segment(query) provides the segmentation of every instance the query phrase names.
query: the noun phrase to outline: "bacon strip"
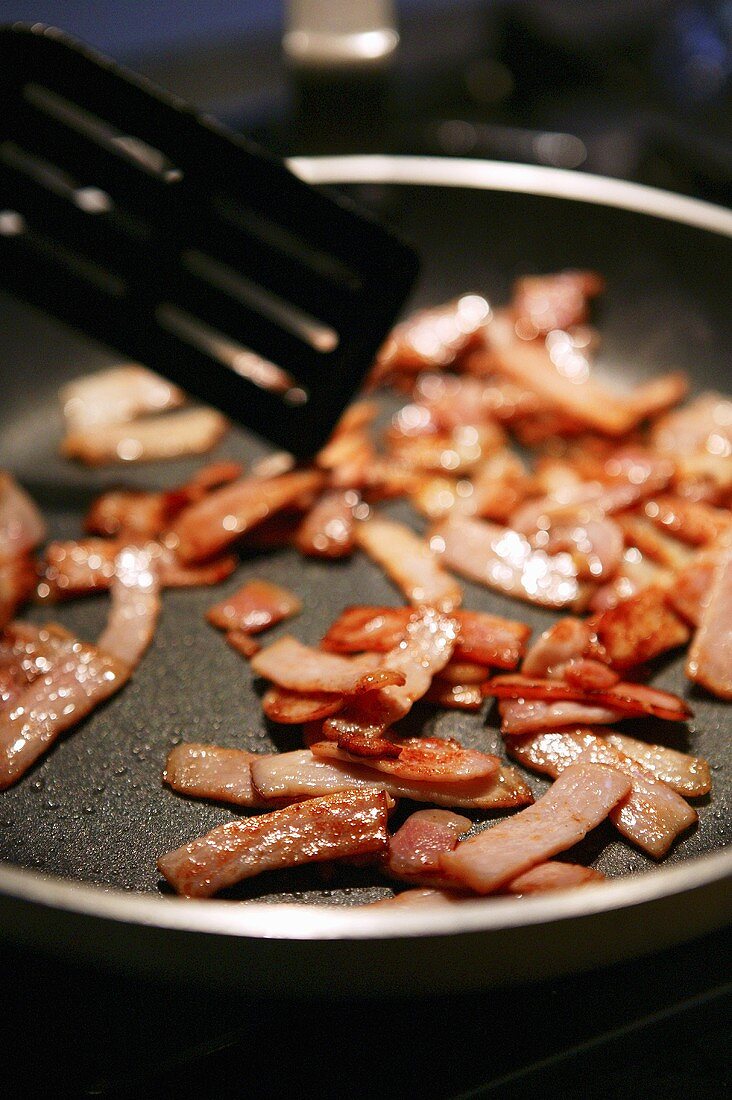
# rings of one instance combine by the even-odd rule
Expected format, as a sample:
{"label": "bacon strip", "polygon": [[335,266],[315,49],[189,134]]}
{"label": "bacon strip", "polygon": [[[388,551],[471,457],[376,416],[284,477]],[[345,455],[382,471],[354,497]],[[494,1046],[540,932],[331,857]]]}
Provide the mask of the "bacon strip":
{"label": "bacon strip", "polygon": [[[451,614],[460,627],[455,644],[454,659],[513,670],[521,659],[531,629],[525,624],[483,612],[458,610]],[[322,642],[324,648],[338,652],[352,652],[367,651],[385,652],[391,649],[403,639],[413,609],[367,606],[354,606],[345,609],[329,629]]]}
{"label": "bacon strip", "polygon": [[703,610],[708,603],[714,577],[719,560],[718,552],[712,551],[699,553],[687,567],[676,574],[673,584],[666,589],[665,594],[668,603],[685,621],[696,627],[700,622]]}
{"label": "bacon strip", "polygon": [[230,596],[211,607],[207,613],[207,619],[211,624],[224,630],[236,630],[251,634],[256,634],[285,619],[299,613],[302,608],[302,601],[287,589],[268,581],[260,579],[252,579]]}
{"label": "bacon strip", "polygon": [[213,492],[201,501],[186,508],[177,518],[171,531],[178,539],[177,552],[184,562],[200,562],[220,553],[245,533],[269,517],[321,488],[325,475],[319,471],[303,470],[284,474],[267,480],[254,477],[243,479]]}
{"label": "bacon strip", "polygon": [[570,661],[582,656],[587,652],[592,636],[591,631],[585,621],[572,617],[564,617],[546,630],[532,645],[527,653],[522,665],[522,673],[527,676],[553,679],[559,676],[559,670]]}
{"label": "bacon strip", "polygon": [[108,424],[69,431],[61,445],[62,454],[91,466],[122,462],[165,460],[204,453],[212,449],[221,439],[228,429],[228,421],[217,410],[201,407],[141,419],[122,424]]}
{"label": "bacon strip", "polygon": [[370,674],[377,671],[379,660],[376,654],[366,654],[355,657],[345,657],[305,646],[292,636],[284,636],[252,657],[251,666],[254,672],[289,690],[303,693],[324,692],[347,694],[376,690],[382,685]]}
{"label": "bacon strip", "polygon": [[572,863],[556,861],[548,861],[539,864],[524,872],[509,882],[505,888],[506,892],[519,896],[523,896],[596,884],[607,880],[605,875],[595,869]]}
{"label": "bacon strip", "polygon": [[502,699],[499,704],[499,711],[501,715],[501,732],[505,735],[516,736],[564,727],[581,725],[588,726],[612,724],[625,716],[622,712],[608,708],[590,705],[574,701],[511,700]]}
{"label": "bacon strip", "polygon": [[37,581],[37,573],[34,560],[28,556],[19,556],[0,565],[0,630],[10,622],[20,607],[33,595]]}
{"label": "bacon strip", "polygon": [[476,426],[471,419],[467,424],[457,426],[449,431],[440,431],[427,434],[417,434],[403,435],[393,429],[386,438],[390,453],[395,460],[410,469],[428,472],[449,472],[456,476],[466,476],[476,469],[479,463],[503,446],[505,442],[505,432],[496,422],[484,422]]}
{"label": "bacon strip", "polygon": [[48,669],[19,694],[12,707],[0,714],[0,790],[16,782],[61,733],[78,723],[98,705],[121,688],[129,676],[128,666],[115,657],[69,636]]}
{"label": "bacon strip", "polygon": [[716,541],[730,526],[732,519],[728,510],[717,508],[702,501],[694,501],[675,496],[660,496],[646,502],[643,513],[661,530],[670,531],[675,537],[692,546],[706,546]]}
{"label": "bacon strip", "polygon": [[[438,784],[467,782],[496,775],[501,767],[497,756],[463,748],[457,742],[431,738],[409,738],[393,742],[399,753],[395,756],[368,756],[368,767],[403,780]],[[346,751],[334,742],[327,740],[310,744],[310,750],[315,757],[360,765],[364,758]]]}
{"label": "bacon strip", "polygon": [[649,586],[618,605],[592,617],[586,625],[594,636],[591,649],[597,652],[615,668],[621,671],[646,662],[663,653],[686,644],[689,639],[689,630],[669,606],[666,591],[658,586]]}
{"label": "bacon strip", "polygon": [[452,852],[440,856],[441,870],[457,882],[483,894],[492,892],[531,867],[574,845],[605,818],[613,807],[630,792],[630,779],[618,772],[600,765],[580,764],[567,769],[536,804],[464,841]]}
{"label": "bacon strip", "polygon": [[720,698],[732,700],[732,535],[722,548],[706,602],[701,613],[699,624],[687,657],[686,672],[689,678]]}
{"label": "bacon strip", "polygon": [[444,708],[475,712],[481,709],[483,702],[483,694],[480,684],[459,684],[448,682],[437,675],[433,681],[428,691],[424,697],[426,701],[436,704]]}
{"label": "bacon strip", "polygon": [[386,872],[392,877],[427,886],[444,886],[447,881],[440,871],[439,858],[441,853],[452,850],[456,845],[461,834],[468,832],[472,826],[470,819],[443,809],[427,809],[417,811],[409,816],[401,827],[390,837],[388,857],[385,867]]}
{"label": "bacon strip", "polygon": [[217,746],[197,743],[187,743],[175,746],[168,755],[162,777],[164,782],[177,792],[196,797],[222,801],[253,808],[271,807],[272,803],[262,799],[253,786],[251,774],[251,762],[262,757],[240,749],[228,749]]}
{"label": "bacon strip", "polygon": [[404,797],[417,802],[426,802],[442,806],[490,810],[525,805],[534,800],[531,791],[515,769],[502,766],[497,774],[478,780],[435,784],[401,780],[370,768],[365,761],[359,764],[319,759],[306,749],[257,759],[252,765],[252,775],[255,787],[264,798],[306,798],[355,787],[386,790],[393,798]]}
{"label": "bacon strip", "polygon": [[450,905],[468,900],[474,899],[473,895],[455,890],[450,890],[434,888],[414,888],[404,890],[395,895],[383,898],[373,902],[366,903],[362,908],[371,908],[384,906],[401,908],[417,908]]}
{"label": "bacon strip", "polygon": [[358,494],[351,490],[335,490],[325,494],[316,502],[298,527],[294,540],[297,548],[303,555],[318,558],[333,559],[347,557],[352,553],[355,547],[355,532],[354,507],[359,501]]}
{"label": "bacon strip", "polygon": [[83,430],[118,424],[132,420],[143,414],[157,413],[180,406],[185,398],[183,392],[164,378],[141,366],[131,364],[85,375],[63,387],[59,394],[68,429]]}
{"label": "bacon strip", "polygon": [[378,564],[383,568],[412,604],[419,605],[427,604],[438,607],[441,611],[451,611],[462,603],[462,589],[455,579],[443,570],[429,545],[404,524],[378,517],[373,517],[367,521],[358,524],[355,531],[357,544]]}
{"label": "bacon strip", "polygon": [[36,504],[24,489],[7,473],[0,471],[0,565],[6,564],[26,555],[46,538],[46,525]]}
{"label": "bacon strip", "polygon": [[651,434],[652,445],[658,452],[672,456],[690,456],[705,452],[713,456],[732,456],[732,400],[718,393],[708,392],[701,395],[684,408],[670,413],[655,424]]}
{"label": "bacon strip", "polygon": [[256,817],[229,822],[216,828],[204,836],[158,859],[158,868],[178,894],[189,897],[209,897],[226,887],[265,871],[313,862],[386,851],[388,843],[387,816],[387,795],[382,791],[349,790],[300,803]]}
{"label": "bacon strip", "polygon": [[626,735],[614,732],[603,735],[605,740],[625,755],[641,764],[658,779],[663,781],[674,790],[687,797],[700,797],[711,791],[711,776],[708,762],[704,759],[662,746],[640,741]]}
{"label": "bacon strip", "polygon": [[564,271],[547,275],[521,277],[515,283],[513,289],[512,306],[524,335],[545,335],[553,330],[564,330],[587,321],[589,300],[603,292],[605,282],[600,275],[589,271]]}
{"label": "bacon strip", "polygon": [[341,694],[325,692],[312,692],[306,693],[293,691],[273,685],[262,698],[262,708],[266,716],[272,721],[282,724],[302,724],[319,720],[339,712],[345,704],[345,697]]}
{"label": "bacon strip", "polygon": [[491,312],[487,301],[478,294],[468,294],[446,304],[420,311],[395,327],[380,350],[370,382],[375,384],[397,372],[417,373],[422,370],[450,366],[472,346],[479,342],[482,328],[490,320]]}
{"label": "bacon strip", "polygon": [[155,562],[148,551],[133,546],[121,550],[115,561],[115,574],[111,587],[112,604],[107,626],[98,641],[99,649],[119,659],[131,670],[135,668],[152,640],[161,608],[158,577]]}
{"label": "bacon strip", "polygon": [[509,750],[512,756],[529,766],[555,777],[577,762],[605,765],[618,770],[631,779],[632,787],[628,795],[609,815],[613,823],[626,838],[657,859],[665,855],[677,837],[698,820],[696,812],[683,798],[664,783],[658,780],[643,766],[614,747],[607,739],[595,736],[591,731],[545,733],[512,742]]}
{"label": "bacon strip", "polygon": [[516,674],[507,674],[488,680],[484,686],[485,694],[501,698],[520,699],[569,700],[613,708],[627,716],[649,714],[672,721],[683,721],[693,713],[686,703],[677,696],[646,685],[623,682],[602,690],[579,689],[563,681],[535,679]]}

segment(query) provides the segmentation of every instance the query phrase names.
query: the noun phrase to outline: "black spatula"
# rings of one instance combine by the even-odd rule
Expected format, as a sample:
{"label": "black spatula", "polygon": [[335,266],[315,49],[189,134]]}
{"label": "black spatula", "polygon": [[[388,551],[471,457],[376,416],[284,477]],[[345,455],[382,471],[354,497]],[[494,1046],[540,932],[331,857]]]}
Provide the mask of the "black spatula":
{"label": "black spatula", "polygon": [[301,182],[279,161],[153,86],[49,27],[0,27],[0,281],[12,292],[163,374],[190,392],[302,458],[320,447],[362,380],[414,282],[418,264],[414,252],[376,222]]}

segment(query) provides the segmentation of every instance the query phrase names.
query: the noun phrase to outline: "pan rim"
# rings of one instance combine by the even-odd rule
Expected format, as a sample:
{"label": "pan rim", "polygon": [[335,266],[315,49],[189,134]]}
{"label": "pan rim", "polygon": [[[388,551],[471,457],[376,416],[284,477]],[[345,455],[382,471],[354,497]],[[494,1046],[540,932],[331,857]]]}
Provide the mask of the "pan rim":
{"label": "pan rim", "polygon": [[[201,901],[141,894],[75,881],[6,863],[0,864],[0,896],[26,905],[138,926],[242,938],[281,940],[370,940],[485,933],[526,928],[609,913],[713,888],[732,875],[732,847],[677,864],[573,891],[538,897],[480,899],[433,910],[379,910],[286,903],[249,903],[242,905],[215,899]],[[420,186],[446,186],[533,194],[618,208],[683,224],[732,238],[732,209],[643,185],[568,170],[493,161],[449,158],[376,155],[292,158],[288,165],[307,182],[315,184],[363,183]],[[713,926],[721,926],[730,914],[719,913]]]}

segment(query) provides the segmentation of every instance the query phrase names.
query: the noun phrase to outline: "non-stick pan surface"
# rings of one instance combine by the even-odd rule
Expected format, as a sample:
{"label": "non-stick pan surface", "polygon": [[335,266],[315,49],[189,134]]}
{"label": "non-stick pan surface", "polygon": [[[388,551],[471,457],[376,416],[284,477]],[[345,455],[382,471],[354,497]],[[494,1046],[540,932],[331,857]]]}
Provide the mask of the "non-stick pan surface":
{"label": "non-stick pan surface", "polygon": [[[243,558],[235,575],[217,590],[166,591],[163,617],[152,647],[125,690],[55,746],[19,784],[0,797],[0,921],[3,936],[52,949],[79,951],[100,961],[272,990],[367,991],[472,988],[606,962],[677,942],[723,922],[730,825],[729,713],[724,705],[689,687],[681,658],[658,664],[652,682],[688,698],[696,714],[687,727],[663,725],[664,742],[703,755],[713,764],[713,794],[699,805],[699,823],[659,866],[621,840],[609,825],[595,830],[574,854],[619,880],[610,886],[534,900],[481,902],[434,913],[355,912],[352,905],[388,894],[388,886],[374,871],[350,870],[328,878],[318,866],[251,880],[214,902],[190,903],[168,898],[154,865],[158,855],[237,815],[233,808],[179,797],[160,784],[161,767],[171,746],[184,739],[261,750],[298,747],[292,730],[267,726],[248,667],[203,620],[207,606],[254,575],[285,584],[303,596],[304,614],[267,637],[291,631],[314,644],[341,608],[353,602],[397,604],[400,597],[365,557],[323,566],[286,550]],[[423,254],[423,273],[413,305],[429,304],[473,288],[501,303],[517,275],[571,267],[597,269],[608,286],[596,318],[602,337],[601,370],[622,384],[674,368],[688,372],[694,389],[729,389],[732,318],[729,299],[732,214],[700,203],[574,174],[474,162],[345,158],[301,164],[300,170],[318,183],[348,182],[351,193],[395,222]],[[119,359],[5,296],[0,299],[0,362],[4,383],[0,419],[0,466],[9,468],[39,501],[54,537],[75,537],[87,505],[102,489],[123,483],[156,489],[185,479],[201,461],[87,471],[57,457],[61,425],[57,394],[61,383]],[[475,716],[417,708],[416,726],[489,751],[502,751],[494,709]],[[96,638],[106,618],[107,600],[102,596],[29,611],[35,622],[56,618],[85,637]],[[466,583],[466,606],[522,618],[540,632],[554,616]],[[233,430],[215,456],[251,459],[266,451],[262,443]],[[638,735],[653,737],[659,725],[636,723]],[[416,524],[414,514],[398,503],[389,509]],[[537,796],[547,784],[533,775],[528,779]]]}

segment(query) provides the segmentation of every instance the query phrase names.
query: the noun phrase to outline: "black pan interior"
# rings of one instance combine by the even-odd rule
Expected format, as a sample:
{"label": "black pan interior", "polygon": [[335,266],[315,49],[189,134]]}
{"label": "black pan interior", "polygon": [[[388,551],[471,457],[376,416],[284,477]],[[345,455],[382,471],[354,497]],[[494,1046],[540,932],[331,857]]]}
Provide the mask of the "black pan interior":
{"label": "black pan interior", "polygon": [[[398,594],[365,558],[324,566],[285,551],[243,558],[236,574],[217,590],[166,591],[162,621],[150,652],[125,690],[57,744],[15,788],[0,794],[0,858],[20,866],[132,891],[155,893],[163,889],[154,865],[158,855],[238,815],[230,807],[180,798],[161,785],[160,774],[168,749],[180,740],[206,741],[258,750],[297,748],[297,729],[267,727],[248,667],[204,620],[205,609],[255,574],[288,585],[304,597],[304,614],[270,633],[269,638],[288,631],[313,644],[342,607],[355,602],[399,604]],[[713,233],[650,216],[573,201],[520,194],[405,186],[366,186],[350,189],[360,200],[393,220],[423,253],[423,272],[412,306],[433,303],[473,288],[500,304],[517,274],[586,266],[604,273],[608,289],[595,317],[603,339],[600,367],[620,384],[679,367],[689,373],[694,388],[728,389],[732,322],[729,307],[730,243]],[[4,381],[0,418],[0,467],[8,467],[41,503],[53,537],[74,537],[88,503],[102,489],[123,483],[156,489],[185,479],[200,462],[177,462],[89,472],[57,456],[61,427],[57,389],[74,376],[119,361],[117,357],[6,296],[0,298],[0,369]],[[730,774],[726,762],[728,710],[685,682],[682,658],[658,663],[652,682],[688,698],[696,714],[687,727],[651,721],[625,724],[630,732],[702,754],[712,762],[714,793],[699,806],[700,822],[664,861],[671,864],[722,847],[729,839]],[[256,879],[228,893],[231,898],[356,903],[387,894],[390,888],[374,871],[350,870],[334,875],[314,867]],[[495,712],[487,703],[482,714],[439,713],[419,706],[411,719],[416,728],[458,738],[468,745],[501,752]],[[613,875],[651,871],[655,863],[625,843],[608,826],[597,829],[568,858],[580,858]],[[54,607],[32,608],[28,616],[37,622],[53,618],[93,640],[105,622],[107,598],[93,597]],[[466,606],[522,618],[541,631],[554,616],[466,583]],[[262,442],[233,430],[214,456],[250,459],[267,452]],[[397,503],[388,509],[417,523],[415,514]],[[546,783],[531,775],[530,784],[538,794]]]}

